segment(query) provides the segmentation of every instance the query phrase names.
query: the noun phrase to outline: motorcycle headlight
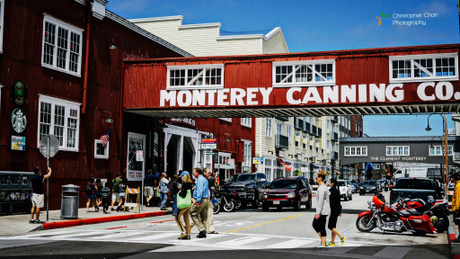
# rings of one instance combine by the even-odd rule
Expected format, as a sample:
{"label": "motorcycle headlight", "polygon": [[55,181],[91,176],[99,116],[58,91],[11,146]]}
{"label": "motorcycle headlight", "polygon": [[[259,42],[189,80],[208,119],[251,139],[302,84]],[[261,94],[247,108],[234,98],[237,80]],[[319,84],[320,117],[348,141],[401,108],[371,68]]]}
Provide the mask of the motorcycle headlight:
{"label": "motorcycle headlight", "polygon": [[287,198],[295,198],[295,192],[290,192],[289,194],[288,192]]}
{"label": "motorcycle headlight", "polygon": [[359,189],[363,189],[363,187],[359,187]]}
{"label": "motorcycle headlight", "polygon": [[371,189],[376,189],[375,185],[374,187],[371,187]]}

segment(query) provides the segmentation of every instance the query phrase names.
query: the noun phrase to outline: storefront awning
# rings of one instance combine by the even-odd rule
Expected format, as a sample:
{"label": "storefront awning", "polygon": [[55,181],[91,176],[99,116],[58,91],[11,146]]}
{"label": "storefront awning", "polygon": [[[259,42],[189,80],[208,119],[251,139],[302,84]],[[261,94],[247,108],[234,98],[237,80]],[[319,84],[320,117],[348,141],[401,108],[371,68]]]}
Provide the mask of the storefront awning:
{"label": "storefront awning", "polygon": [[285,168],[287,172],[290,172],[292,170],[293,166],[288,164],[283,160],[279,158],[277,158],[278,163],[279,163]]}

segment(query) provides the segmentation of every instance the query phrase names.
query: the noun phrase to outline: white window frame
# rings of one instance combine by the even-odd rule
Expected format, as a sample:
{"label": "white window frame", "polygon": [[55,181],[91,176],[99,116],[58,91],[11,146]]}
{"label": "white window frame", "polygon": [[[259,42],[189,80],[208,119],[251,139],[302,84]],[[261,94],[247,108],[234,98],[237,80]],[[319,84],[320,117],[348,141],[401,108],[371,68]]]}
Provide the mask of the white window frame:
{"label": "white window frame", "polygon": [[[325,59],[323,60],[318,60],[298,61],[294,61],[272,62],[272,87],[287,87],[318,86],[322,86],[335,85],[336,79],[336,59]],[[332,80],[326,81],[316,81],[313,75],[313,81],[309,82],[296,82],[295,73],[295,65],[312,65],[312,72],[314,75],[319,73],[314,69],[315,65],[322,65],[324,64],[332,64]],[[293,73],[293,82],[283,83],[276,83],[276,66],[292,66],[293,68],[291,73]]]}
{"label": "white window frame", "polygon": [[291,144],[292,140],[292,136],[291,138],[292,132],[291,125],[286,125],[286,134],[288,138],[288,143]]}
{"label": "white window frame", "polygon": [[5,4],[5,0],[0,0],[0,53],[3,53],[3,44],[4,20],[4,14]]}
{"label": "white window frame", "polygon": [[242,118],[240,119],[241,123],[241,127],[242,126],[249,128],[252,128],[252,118]]}
{"label": "white window frame", "polygon": [[[443,156],[445,151],[445,148],[441,145],[433,145],[431,148],[429,145],[428,150],[428,155],[431,156]],[[452,145],[448,145],[448,156],[452,156],[453,154],[453,147]],[[437,148],[440,148],[440,153],[436,152]],[[434,152],[432,154],[431,152],[432,148]]]}
{"label": "white window frame", "polygon": [[242,140],[244,144],[243,159],[243,165],[247,166],[251,166],[252,164],[252,142],[248,140]]}
{"label": "white window frame", "polygon": [[[42,67],[44,67],[66,73],[74,76],[81,77],[81,72],[82,54],[83,30],[47,15],[45,15],[43,20],[42,37],[42,42],[41,63]],[[44,63],[45,45],[45,30],[47,22],[52,24],[56,26],[55,42],[54,46],[53,57],[53,65],[48,64]],[[68,36],[65,61],[66,65],[65,69],[57,66],[57,60],[58,36],[57,32],[59,27],[68,30]],[[77,72],[72,71],[69,69],[70,57],[70,46],[71,42],[70,38],[72,33],[76,34],[80,36],[78,62],[77,68]]]}
{"label": "white window frame", "polygon": [[104,154],[97,154],[97,146],[100,144],[102,144],[100,139],[95,139],[94,144],[94,158],[97,159],[109,159],[109,145],[110,143],[108,141],[104,147]]}
{"label": "white window frame", "polygon": [[219,118],[219,120],[226,121],[226,122],[230,122],[231,123],[232,122],[232,118]]}
{"label": "white window frame", "polygon": [[[174,90],[197,89],[222,89],[224,86],[224,64],[205,64],[201,65],[183,65],[171,66],[167,66],[167,85],[166,90]],[[205,79],[206,73],[204,72],[202,73],[203,85],[191,85],[187,83],[188,71],[191,69],[203,69],[203,71],[206,71],[206,69],[215,69],[220,67],[221,71],[221,83],[214,85],[205,85],[206,81]],[[181,86],[170,86],[170,70],[185,70],[185,85]]]}
{"label": "white window frame", "polygon": [[[413,55],[409,55],[389,56],[389,71],[390,83],[409,82],[414,82],[437,81],[452,81],[459,80],[458,69],[458,53],[443,53],[439,54],[433,54]],[[451,58],[453,57],[455,58],[455,68],[454,70],[456,74],[455,76],[436,76],[436,65],[435,58]],[[414,69],[416,65],[414,61],[416,59],[433,59],[433,75],[426,77],[415,77]],[[393,61],[410,61],[411,65],[410,70],[411,68],[411,77],[403,78],[393,78]]]}
{"label": "white window frame", "polygon": [[266,132],[265,136],[268,137],[272,137],[272,118],[266,118],[265,125],[266,123],[265,127],[266,125]]}
{"label": "white window frame", "polygon": [[366,146],[345,146],[344,149],[344,156],[347,157],[366,157],[368,154],[368,147]]}
{"label": "white window frame", "polygon": [[[65,110],[63,138],[63,146],[60,146],[59,149],[61,151],[66,151],[79,152],[79,136],[80,114],[80,103],[73,102],[43,95],[39,95],[38,109],[37,120],[37,147],[39,147],[40,139],[40,123],[41,103],[51,103],[51,111],[50,132],[47,134],[54,135],[55,118],[54,109],[55,105],[64,106]],[[70,109],[77,110],[77,120],[75,142],[75,148],[71,148],[67,147],[68,138],[67,134],[68,130],[68,121],[70,114]]]}
{"label": "white window frame", "polygon": [[[410,156],[411,150],[410,151],[410,146],[386,146],[385,149],[386,156]],[[406,154],[404,150],[404,148],[408,148],[408,153]],[[403,153],[399,152],[400,147],[401,148],[403,148]],[[396,147],[397,152],[393,152],[393,151]],[[389,149],[390,147],[390,151]]]}

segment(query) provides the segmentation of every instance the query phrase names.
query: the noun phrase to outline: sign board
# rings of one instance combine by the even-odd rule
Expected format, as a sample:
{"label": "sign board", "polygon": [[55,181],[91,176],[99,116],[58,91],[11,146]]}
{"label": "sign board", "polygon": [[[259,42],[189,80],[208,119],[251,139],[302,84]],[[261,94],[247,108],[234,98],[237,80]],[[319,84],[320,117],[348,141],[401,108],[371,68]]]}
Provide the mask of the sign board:
{"label": "sign board", "polygon": [[17,133],[22,133],[25,129],[27,124],[27,120],[26,115],[23,109],[21,108],[17,108],[13,110],[11,114],[11,123],[13,130]]}
{"label": "sign board", "polygon": [[136,161],[141,162],[143,162],[144,161],[143,150],[136,150]]}
{"label": "sign board", "polygon": [[[39,145],[39,149],[41,153],[45,158],[48,157],[48,152],[50,158],[54,157],[55,155],[59,150],[59,141],[57,137],[53,135],[44,135],[40,141]],[[49,140],[49,151],[48,148],[48,138]]]}
{"label": "sign board", "polygon": [[300,171],[303,173],[308,173],[308,167],[301,167]]}
{"label": "sign board", "polygon": [[278,151],[278,155],[280,158],[284,158],[285,156],[285,151],[281,150]]}
{"label": "sign board", "polygon": [[227,160],[227,166],[232,167],[236,166],[235,165],[235,160],[230,158],[230,159]]}
{"label": "sign board", "polygon": [[209,144],[201,143],[201,149],[215,149],[217,148],[217,144]]}
{"label": "sign board", "polygon": [[253,164],[263,164],[263,157],[254,157],[253,160]]}
{"label": "sign board", "polygon": [[217,138],[202,138],[201,141],[202,144],[217,144]]}
{"label": "sign board", "polygon": [[26,137],[22,136],[16,136],[12,135],[11,138],[11,150],[20,151],[25,151],[26,147]]}

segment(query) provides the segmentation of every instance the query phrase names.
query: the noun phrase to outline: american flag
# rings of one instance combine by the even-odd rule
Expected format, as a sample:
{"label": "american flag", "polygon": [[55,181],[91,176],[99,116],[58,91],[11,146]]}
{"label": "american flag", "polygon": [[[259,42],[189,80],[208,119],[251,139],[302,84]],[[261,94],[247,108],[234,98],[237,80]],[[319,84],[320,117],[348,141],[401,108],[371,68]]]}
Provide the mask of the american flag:
{"label": "american flag", "polygon": [[111,129],[109,129],[104,135],[100,137],[100,139],[102,146],[105,146],[109,141],[109,136]]}

